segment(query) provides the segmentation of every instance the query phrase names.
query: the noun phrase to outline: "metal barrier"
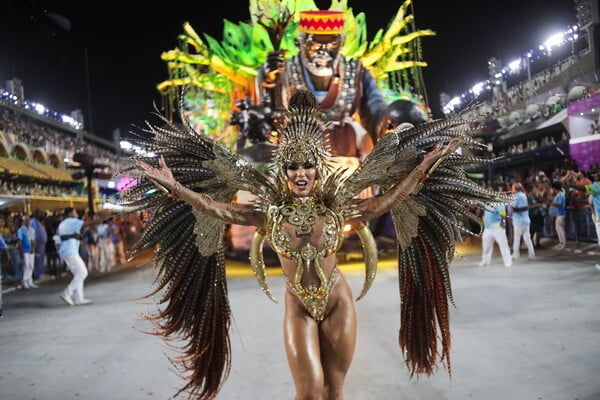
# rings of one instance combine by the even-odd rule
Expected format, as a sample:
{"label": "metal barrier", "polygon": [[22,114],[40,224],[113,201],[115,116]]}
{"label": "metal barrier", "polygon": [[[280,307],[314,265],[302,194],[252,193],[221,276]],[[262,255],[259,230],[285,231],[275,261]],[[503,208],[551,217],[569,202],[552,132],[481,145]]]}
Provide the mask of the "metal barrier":
{"label": "metal barrier", "polygon": [[[565,221],[565,228],[567,239],[568,241],[597,243],[598,239],[595,224],[592,218],[592,213],[590,209],[568,209]],[[554,222],[553,218],[546,214],[545,219],[545,224],[543,232],[544,237],[557,238],[556,232],[554,226]]]}

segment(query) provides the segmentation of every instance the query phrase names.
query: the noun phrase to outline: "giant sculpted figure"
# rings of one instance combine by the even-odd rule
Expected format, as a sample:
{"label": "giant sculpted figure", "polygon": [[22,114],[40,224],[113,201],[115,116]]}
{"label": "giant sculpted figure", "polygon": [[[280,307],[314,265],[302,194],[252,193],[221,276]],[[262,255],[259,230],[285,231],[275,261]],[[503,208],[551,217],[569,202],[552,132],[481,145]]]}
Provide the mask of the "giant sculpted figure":
{"label": "giant sculpted figure", "polygon": [[296,42],[299,53],[286,61],[284,51],[271,52],[257,77],[258,98],[264,101],[265,97],[270,97],[275,108],[286,108],[288,99],[299,89],[310,90],[315,96],[327,119],[334,122],[330,135],[331,152],[335,156],[347,157],[362,160],[372,149],[378,135],[376,129],[387,108],[387,104],[377,86],[374,78],[359,60],[345,57],[340,52],[344,43],[344,13],[339,11],[318,10],[300,12],[299,33]]}

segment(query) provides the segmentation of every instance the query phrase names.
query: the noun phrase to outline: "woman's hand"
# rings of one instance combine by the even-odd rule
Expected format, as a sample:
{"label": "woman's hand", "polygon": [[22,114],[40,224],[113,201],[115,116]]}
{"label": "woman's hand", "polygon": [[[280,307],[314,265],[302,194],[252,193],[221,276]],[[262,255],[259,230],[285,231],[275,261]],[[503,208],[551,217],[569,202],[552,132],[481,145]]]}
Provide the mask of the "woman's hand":
{"label": "woman's hand", "polygon": [[159,160],[159,164],[158,168],[153,167],[150,165],[142,161],[137,161],[137,167],[146,175],[156,184],[157,182],[161,186],[166,189],[171,190],[175,187],[176,181],[173,175],[171,170],[167,167],[163,157],[161,156]]}
{"label": "woman's hand", "polygon": [[430,152],[426,153],[420,165],[427,172],[436,162],[444,157],[449,154],[453,152],[458,148],[460,144],[460,140],[457,138],[453,138],[445,147],[441,144],[437,144]]}

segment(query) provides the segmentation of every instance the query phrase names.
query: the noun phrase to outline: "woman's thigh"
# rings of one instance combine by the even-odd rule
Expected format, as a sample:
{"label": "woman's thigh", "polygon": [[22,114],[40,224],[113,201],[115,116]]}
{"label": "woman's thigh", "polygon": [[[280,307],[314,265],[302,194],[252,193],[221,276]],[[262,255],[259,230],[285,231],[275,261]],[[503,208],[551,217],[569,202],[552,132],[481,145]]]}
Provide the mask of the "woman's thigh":
{"label": "woman's thigh", "polygon": [[354,354],[356,339],[357,323],[355,305],[350,288],[344,278],[340,276],[334,288],[335,295],[330,312],[327,313],[326,317],[319,326],[319,341],[321,348],[321,358],[326,381],[343,380],[351,364]]}
{"label": "woman's thigh", "polygon": [[285,298],[286,304],[284,322],[284,342],[289,366],[296,385],[303,384],[312,384],[316,383],[322,385],[324,380],[320,354],[321,352],[319,341],[319,328],[317,323],[304,308],[295,296],[286,290]]}

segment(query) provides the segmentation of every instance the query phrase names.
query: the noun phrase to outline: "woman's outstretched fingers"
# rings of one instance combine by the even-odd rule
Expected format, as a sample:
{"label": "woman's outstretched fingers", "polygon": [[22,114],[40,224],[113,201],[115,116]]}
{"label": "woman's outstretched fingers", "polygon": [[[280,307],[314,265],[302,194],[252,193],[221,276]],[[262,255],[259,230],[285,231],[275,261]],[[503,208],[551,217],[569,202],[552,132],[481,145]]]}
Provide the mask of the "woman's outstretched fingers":
{"label": "woman's outstretched fingers", "polygon": [[443,150],[442,155],[445,155],[455,151],[459,146],[460,144],[460,140],[457,138],[453,138]]}

